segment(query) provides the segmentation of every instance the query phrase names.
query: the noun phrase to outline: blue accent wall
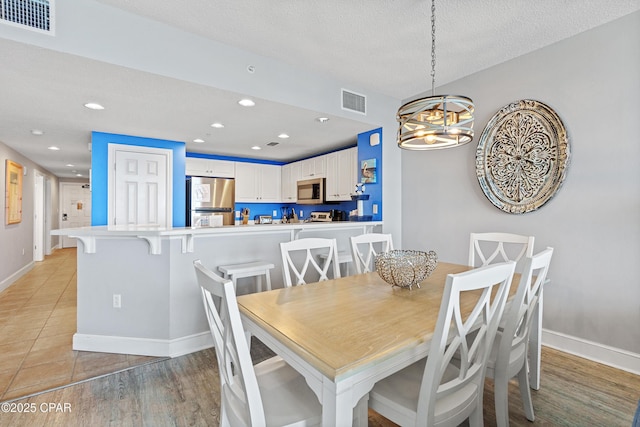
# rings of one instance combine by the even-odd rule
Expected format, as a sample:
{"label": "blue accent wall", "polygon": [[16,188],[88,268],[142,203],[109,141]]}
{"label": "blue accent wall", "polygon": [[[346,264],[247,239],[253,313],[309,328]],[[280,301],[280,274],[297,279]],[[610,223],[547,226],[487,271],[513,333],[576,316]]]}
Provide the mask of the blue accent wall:
{"label": "blue accent wall", "polygon": [[[359,134],[357,139],[358,143],[358,167],[360,168],[364,160],[376,159],[376,169],[377,183],[366,183],[364,194],[370,195],[369,200],[363,201],[364,215],[372,215],[374,221],[378,221],[382,220],[382,202],[383,198],[382,189],[383,170],[382,151],[382,128],[378,128],[370,131]],[[379,145],[370,146],[370,136],[375,133],[379,134]],[[373,215],[373,204],[378,204],[378,213]],[[360,181],[360,172],[359,173],[359,183]]]}
{"label": "blue accent wall", "polygon": [[112,143],[135,146],[139,146],[169,149],[173,151],[173,199],[172,214],[174,227],[185,227],[185,207],[186,203],[185,186],[185,162],[186,150],[184,142],[163,140],[98,132],[92,132],[92,162],[91,179],[92,201],[92,215],[91,222],[93,226],[108,225],[108,144]]}

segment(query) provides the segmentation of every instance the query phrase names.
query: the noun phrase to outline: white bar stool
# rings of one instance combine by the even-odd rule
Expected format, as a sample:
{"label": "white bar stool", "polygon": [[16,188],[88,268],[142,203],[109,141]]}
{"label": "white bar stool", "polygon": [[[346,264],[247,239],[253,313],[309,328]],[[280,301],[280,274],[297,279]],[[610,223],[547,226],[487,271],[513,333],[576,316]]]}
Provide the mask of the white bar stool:
{"label": "white bar stool", "polygon": [[269,270],[274,268],[274,264],[260,261],[246,263],[220,266],[217,268],[223,275],[223,277],[230,279],[233,283],[235,288],[237,289],[237,279],[252,277],[256,277],[256,292],[262,292],[262,276],[265,276],[266,290],[271,290],[271,283]]}
{"label": "white bar stool", "polygon": [[[353,261],[352,254],[348,252],[344,252],[338,251],[338,263],[340,267],[340,272],[342,277],[348,276],[350,271],[349,266]],[[319,257],[323,262],[326,260],[326,254],[320,254]]]}

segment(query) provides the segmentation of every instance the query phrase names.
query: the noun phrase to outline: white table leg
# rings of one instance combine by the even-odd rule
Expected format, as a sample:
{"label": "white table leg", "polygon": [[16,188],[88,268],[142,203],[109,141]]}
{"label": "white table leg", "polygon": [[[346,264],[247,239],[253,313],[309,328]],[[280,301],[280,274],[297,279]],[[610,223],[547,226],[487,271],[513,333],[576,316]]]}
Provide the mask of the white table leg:
{"label": "white table leg", "polygon": [[346,398],[346,393],[341,396],[332,396],[329,391],[325,388],[327,398],[322,403],[322,427],[348,427],[352,426],[353,418],[353,407],[351,404],[350,399]]}

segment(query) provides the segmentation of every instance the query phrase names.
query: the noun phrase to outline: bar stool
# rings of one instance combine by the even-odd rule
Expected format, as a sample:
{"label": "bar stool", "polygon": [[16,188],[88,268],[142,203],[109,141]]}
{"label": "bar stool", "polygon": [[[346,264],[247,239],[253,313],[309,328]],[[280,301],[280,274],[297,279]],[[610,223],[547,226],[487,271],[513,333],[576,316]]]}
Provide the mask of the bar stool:
{"label": "bar stool", "polygon": [[[341,276],[345,277],[349,275],[350,272],[349,265],[353,262],[352,253],[339,251],[337,255],[338,257],[338,262],[340,269]],[[319,257],[323,262],[326,260],[326,254],[320,254]]]}
{"label": "bar stool", "polygon": [[223,277],[232,280],[234,287],[237,291],[237,279],[252,277],[256,277],[256,292],[262,292],[262,276],[265,276],[266,290],[271,290],[271,283],[269,270],[274,268],[274,264],[262,261],[253,262],[219,266],[218,269],[223,275]]}

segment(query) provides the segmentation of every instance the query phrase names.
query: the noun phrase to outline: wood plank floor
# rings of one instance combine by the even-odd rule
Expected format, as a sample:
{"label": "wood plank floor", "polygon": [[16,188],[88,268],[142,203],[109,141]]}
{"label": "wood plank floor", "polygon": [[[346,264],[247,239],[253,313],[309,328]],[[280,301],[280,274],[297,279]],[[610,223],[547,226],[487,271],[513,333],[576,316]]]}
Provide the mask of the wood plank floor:
{"label": "wood plank floor", "polygon": [[[45,388],[59,387],[30,397],[9,400],[12,395],[6,393],[0,416],[0,426],[167,426],[206,426],[217,425],[219,421],[219,384],[217,366],[213,348],[173,359],[156,361],[71,385],[72,375],[60,384],[53,384]],[[511,426],[630,426],[640,395],[640,377],[632,374],[548,348],[543,347],[542,360],[542,388],[532,392],[536,418],[532,424],[524,417],[517,384],[511,382],[509,397]],[[23,341],[31,341],[31,349],[46,326],[53,327],[58,316],[52,316],[53,311],[60,302],[60,309],[67,308],[71,297],[64,295],[71,290],[66,287],[53,293],[54,304],[44,298],[36,298],[27,303],[35,294],[25,289],[22,303],[4,305],[3,293],[0,297],[2,339],[9,342],[0,345],[0,362],[19,359],[21,366],[31,351],[7,354],[5,346],[17,341],[9,337],[8,324],[14,336],[24,338],[15,323],[6,323],[12,318],[20,315],[17,307],[47,306],[51,313],[32,325],[40,332]],[[495,425],[492,384],[488,380],[485,389],[484,419],[487,426]],[[252,357],[256,363],[272,354],[254,338]],[[371,410],[368,425],[375,427],[387,427],[395,425]],[[41,276],[31,287],[42,287],[41,267],[33,276]],[[96,358],[91,365],[103,369],[106,361]],[[43,348],[43,354],[50,354],[54,360],[55,351]],[[75,266],[75,261],[63,260],[62,264]],[[114,365],[102,373],[118,370]],[[45,382],[36,381],[41,391]],[[8,374],[15,381],[17,374],[13,372]],[[55,374],[55,367],[50,364],[49,368]]]}
{"label": "wood plank floor", "polygon": [[[218,425],[220,399],[218,374],[214,350],[210,349],[173,359],[147,364],[139,367],[12,402],[16,409],[32,408],[34,413],[0,413],[0,425],[5,426],[205,426]],[[543,351],[542,388],[532,392],[536,418],[532,424],[523,415],[517,384],[510,384],[510,422],[512,426],[567,426],[630,427],[640,394],[640,377],[545,347]],[[484,419],[487,426],[495,425],[492,384],[488,381],[485,390]],[[369,426],[386,427],[395,425],[374,412],[369,412]],[[260,358],[264,353],[256,355],[252,346],[254,361]]]}

